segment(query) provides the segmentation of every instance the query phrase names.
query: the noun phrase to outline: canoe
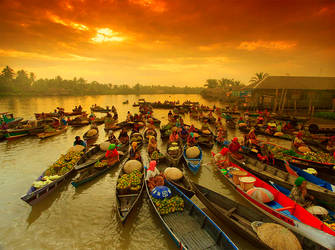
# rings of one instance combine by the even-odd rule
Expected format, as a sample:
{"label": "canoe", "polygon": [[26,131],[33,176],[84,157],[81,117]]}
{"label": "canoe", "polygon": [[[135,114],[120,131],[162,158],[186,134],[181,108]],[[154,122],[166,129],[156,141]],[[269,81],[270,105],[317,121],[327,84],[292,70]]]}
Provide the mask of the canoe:
{"label": "canoe", "polygon": [[216,122],[216,118],[214,117],[203,117],[200,119],[202,122],[206,121],[210,124],[214,124]]}
{"label": "canoe", "polygon": [[7,140],[14,139],[26,136],[30,135],[29,134],[27,129],[7,129],[5,134],[4,135],[4,136]]}
{"label": "canoe", "polygon": [[143,145],[143,137],[141,133],[136,133],[132,132],[129,139],[129,143],[131,146],[132,142],[136,141],[137,143],[137,149],[140,149]]}
{"label": "canoe", "polygon": [[332,230],[322,222],[298,204],[265,182],[233,163],[231,163],[231,167],[247,172],[247,176],[254,177],[256,180],[255,187],[261,187],[266,189],[274,195],[274,201],[263,203],[258,201],[247,194],[240,186],[235,184],[230,176],[230,172],[226,175],[220,171],[221,175],[226,182],[239,194],[247,201],[256,208],[279,223],[285,226],[289,229],[302,235],[321,245],[326,248],[331,249],[335,249],[335,231]]}
{"label": "canoe", "polygon": [[[83,138],[85,140],[96,140],[99,136],[99,129],[95,128],[92,128],[88,130],[88,131],[84,133]],[[87,133],[91,130],[94,129],[98,132],[96,134],[92,136],[88,136]]]}
{"label": "canoe", "polygon": [[50,132],[45,132],[37,134],[37,136],[41,139],[43,139],[57,135],[58,135],[64,132],[68,129],[68,126],[66,126],[60,129],[56,129],[56,131]]}
{"label": "canoe", "polygon": [[122,102],[124,104],[128,104],[130,102],[127,100]]}
{"label": "canoe", "polygon": [[96,112],[107,113],[111,111],[113,109],[107,108],[108,109],[104,108],[103,108],[99,106],[95,107],[91,107],[91,109],[90,107],[91,111]]}
{"label": "canoe", "polygon": [[198,144],[201,146],[203,146],[210,149],[211,148],[214,146],[214,139],[215,137],[213,133],[209,128],[210,134],[206,134],[201,131],[201,130],[199,131],[200,137],[198,139]]}
{"label": "canoe", "polygon": [[129,127],[131,126],[127,123],[129,122],[124,121],[119,123],[118,123],[109,127],[105,127],[104,129],[107,133],[110,130],[115,131],[123,128],[124,127]]}
{"label": "canoe", "polygon": [[[128,217],[138,203],[142,195],[144,188],[144,169],[143,162],[141,162],[143,167],[142,170],[142,175],[143,173],[140,186],[142,187],[137,191],[138,192],[121,194],[121,192],[115,187],[116,206],[117,208],[118,216],[121,222],[125,223]],[[117,180],[117,184],[121,176],[125,174],[123,168],[125,164],[129,159],[129,157],[123,164],[120,171]]]}
{"label": "canoe", "polygon": [[191,159],[186,156],[186,152],[187,146],[186,144],[183,151],[183,156],[186,162],[187,166],[193,174],[197,174],[197,173],[199,170],[201,164],[202,158],[202,152],[201,147],[197,145],[197,146],[200,151],[200,155],[195,159]]}
{"label": "canoe", "polygon": [[75,127],[80,127],[85,126],[90,124],[90,121],[87,119],[78,119],[76,118],[68,122],[68,125]]}
{"label": "canoe", "polygon": [[[323,163],[318,161],[314,161],[300,158],[300,157],[293,156],[284,153],[284,154],[288,159],[289,162],[301,168],[307,168],[311,167],[316,169],[319,177],[328,181],[332,183],[333,184],[335,184],[335,163]],[[281,150],[289,150],[289,149],[279,146],[278,145],[266,142],[262,142],[262,143],[267,145],[271,148],[277,148]],[[283,166],[283,160],[278,159],[280,160],[279,161]]]}
{"label": "canoe", "polygon": [[[31,186],[26,195],[22,196],[21,199],[26,202],[31,206],[35,204],[44,199],[54,191],[60,187],[61,187],[61,184],[65,183],[65,181],[71,178],[75,170],[75,166],[78,164],[82,163],[85,159],[87,153],[84,153],[81,157],[74,165],[72,169],[57,179],[41,188],[37,189],[35,187]],[[45,174],[45,170],[36,180],[37,181],[41,181]]]}
{"label": "canoe", "polygon": [[[221,222],[227,225],[239,235],[247,240],[252,244],[258,249],[269,249],[269,247],[262,242],[252,228],[251,223],[255,221],[260,221],[266,223],[277,223],[275,220],[267,216],[261,212],[259,210],[249,206],[246,206],[233,200],[226,196],[215,192],[207,188],[193,182],[191,182],[194,191],[197,197]],[[320,245],[312,241],[307,238],[302,236],[295,232],[294,232],[296,236],[299,240],[304,250],[305,249],[325,249]]]}
{"label": "canoe", "polygon": [[[171,146],[171,142],[168,142],[167,146],[166,155],[168,161],[171,167],[177,167],[179,163],[183,153],[183,148],[181,143],[180,141],[175,143],[177,143],[177,145],[176,146],[172,145]],[[178,147],[178,150],[177,150],[173,153],[168,149],[172,147]]]}
{"label": "canoe", "polygon": [[148,133],[150,132],[152,136],[154,136],[157,141],[157,133],[156,129],[147,128],[144,132],[143,134],[144,142],[144,143],[148,143],[148,135],[149,137]]}
{"label": "canoe", "polygon": [[83,184],[93,180],[109,171],[114,167],[118,166],[122,161],[125,157],[126,153],[121,151],[120,150],[119,161],[114,163],[115,164],[105,166],[104,168],[98,168],[100,169],[95,168],[95,163],[101,160],[103,160],[106,152],[102,152],[99,150],[96,154],[91,156],[86,162],[81,165],[83,166],[85,163],[85,169],[84,167],[77,167],[77,174],[76,176],[71,183],[75,188]]}
{"label": "canoe", "polygon": [[[246,155],[244,160],[238,160],[232,157],[231,156],[231,161],[255,175],[265,181],[271,181],[284,187],[290,190],[294,187],[294,183],[297,177],[294,176],[285,171],[279,169],[273,166],[263,163],[252,158],[247,156]],[[322,187],[310,182],[308,182],[306,187],[308,191],[308,193],[312,195],[316,198],[316,202],[320,203],[320,205],[326,206],[331,209],[335,209],[335,192],[332,192],[326,188]]]}
{"label": "canoe", "polygon": [[163,215],[160,214],[155,205],[151,195],[146,180],[145,182],[146,190],[151,204],[156,214],[167,231],[179,249],[238,249],[235,245],[223,231],[197,206],[179,190],[172,184],[166,181],[166,186],[171,189],[172,194],[180,196],[184,202],[184,209],[181,213],[180,211]]}

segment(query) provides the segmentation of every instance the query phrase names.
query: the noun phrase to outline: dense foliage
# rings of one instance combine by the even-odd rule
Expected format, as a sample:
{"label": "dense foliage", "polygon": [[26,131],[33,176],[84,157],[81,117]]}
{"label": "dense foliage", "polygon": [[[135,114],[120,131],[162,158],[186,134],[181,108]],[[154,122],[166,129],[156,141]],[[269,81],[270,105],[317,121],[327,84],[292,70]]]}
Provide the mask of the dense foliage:
{"label": "dense foliage", "polygon": [[138,84],[132,87],[125,84],[121,85],[107,84],[103,84],[96,81],[88,82],[82,78],[75,78],[71,80],[66,80],[59,76],[49,79],[40,79],[36,80],[35,74],[20,70],[16,72],[7,65],[1,72],[0,77],[0,95],[85,95],[108,94],[160,94],[164,93],[169,94],[195,94],[201,92],[202,88],[195,88],[186,86],[184,87],[153,85],[149,86]]}

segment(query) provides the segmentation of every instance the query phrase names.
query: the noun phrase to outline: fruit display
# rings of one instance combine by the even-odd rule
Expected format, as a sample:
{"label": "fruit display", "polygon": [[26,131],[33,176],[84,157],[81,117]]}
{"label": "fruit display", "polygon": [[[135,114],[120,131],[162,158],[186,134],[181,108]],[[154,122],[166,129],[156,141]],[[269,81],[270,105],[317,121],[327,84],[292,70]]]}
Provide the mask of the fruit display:
{"label": "fruit display", "polygon": [[182,212],[184,209],[184,200],[179,196],[174,196],[170,198],[158,199],[152,198],[153,201],[157,209],[161,215],[166,215],[170,213],[178,212]]}
{"label": "fruit display", "polygon": [[153,152],[150,157],[151,157],[152,160],[157,160],[162,158],[165,156],[163,154],[156,150],[156,151]]}
{"label": "fruit display", "polygon": [[103,168],[107,166],[108,165],[106,161],[97,161],[94,166],[94,168]]}
{"label": "fruit display", "polygon": [[69,152],[64,155],[63,155],[44,172],[44,175],[40,181],[35,181],[32,186],[36,188],[36,189],[41,188],[51,183],[59,178],[63,175],[67,173],[71,170],[72,170],[74,166],[80,158],[82,156],[83,152],[77,152],[69,151]]}
{"label": "fruit display", "polygon": [[135,135],[131,136],[130,143],[135,142],[142,142],[142,138],[140,134],[133,134]]}
{"label": "fruit display", "polygon": [[118,180],[117,184],[117,188],[120,193],[125,194],[129,192],[138,192],[141,188],[141,184],[143,175],[144,174],[137,170],[136,170],[129,174],[123,174]]}
{"label": "fruit display", "polygon": [[163,186],[164,184],[164,176],[161,174],[154,177],[151,177],[148,181],[148,185],[150,192],[157,186]]}

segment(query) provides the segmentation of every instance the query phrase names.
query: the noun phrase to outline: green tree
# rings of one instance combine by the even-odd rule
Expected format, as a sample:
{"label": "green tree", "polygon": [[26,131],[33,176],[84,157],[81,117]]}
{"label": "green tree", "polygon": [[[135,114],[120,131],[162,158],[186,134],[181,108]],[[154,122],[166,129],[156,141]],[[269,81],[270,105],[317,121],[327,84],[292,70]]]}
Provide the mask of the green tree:
{"label": "green tree", "polygon": [[217,79],[209,79],[205,82],[207,82],[204,86],[208,88],[216,88],[219,84]]}
{"label": "green tree", "polygon": [[270,75],[268,73],[260,72],[259,73],[255,73],[255,76],[252,77],[249,82],[252,84],[253,83],[257,83],[259,82],[268,76]]}
{"label": "green tree", "polygon": [[20,91],[24,91],[29,89],[31,84],[31,81],[29,77],[28,76],[27,72],[23,70],[18,70],[20,71],[17,71],[16,77],[14,81],[15,85],[14,83],[15,90],[16,89]]}
{"label": "green tree", "polygon": [[14,70],[8,66],[6,66],[2,71],[0,75],[0,90],[5,91],[11,91],[13,86],[12,85],[15,74]]}

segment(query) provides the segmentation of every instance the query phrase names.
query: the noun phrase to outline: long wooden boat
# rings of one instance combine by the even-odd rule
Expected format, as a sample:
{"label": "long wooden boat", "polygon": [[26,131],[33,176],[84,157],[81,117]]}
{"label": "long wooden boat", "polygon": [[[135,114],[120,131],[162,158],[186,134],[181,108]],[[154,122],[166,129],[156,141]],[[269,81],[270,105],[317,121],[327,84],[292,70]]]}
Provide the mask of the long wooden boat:
{"label": "long wooden boat", "polygon": [[144,132],[143,134],[144,142],[144,143],[148,143],[148,139],[149,141],[148,136],[149,136],[148,133],[150,132],[153,134],[151,135],[155,137],[156,140],[157,138],[157,132],[156,130],[151,128],[147,128]]}
{"label": "long wooden boat", "polygon": [[[31,186],[27,193],[23,197],[22,195],[21,199],[26,202],[31,206],[35,204],[44,199],[54,191],[60,187],[65,181],[71,178],[75,170],[75,166],[72,169],[57,179],[48,184],[41,188],[37,189],[33,186]],[[75,165],[79,164],[83,163],[83,162],[87,156],[85,155],[88,153],[84,153],[81,157],[75,164]],[[40,182],[45,175],[45,171],[35,180]]]}
{"label": "long wooden boat", "polygon": [[14,118],[13,114],[8,112],[3,112],[5,113],[0,113],[0,124],[4,122],[5,124],[6,122],[7,127],[10,128],[16,128],[14,127],[18,126],[16,125],[24,119],[21,117]]}
{"label": "long wooden boat", "polygon": [[[97,128],[92,128],[90,129],[86,132],[84,133],[83,138],[85,140],[96,140],[99,136],[99,129]],[[93,129],[94,129],[98,132],[96,134],[92,136],[88,136],[88,131],[89,131]]]}
{"label": "long wooden boat", "polygon": [[[277,223],[275,220],[261,212],[257,209],[249,206],[246,206],[233,200],[226,196],[215,192],[205,187],[195,183],[191,182],[194,191],[196,195],[203,204],[221,221],[227,225],[239,235],[247,240],[252,244],[258,249],[272,249],[262,242],[254,231],[251,224],[256,221],[260,221],[264,223]],[[296,232],[294,232],[296,236],[299,240],[304,250],[305,249],[327,249],[314,242],[307,238],[300,235]]]}
{"label": "long wooden boat", "polygon": [[169,187],[173,195],[179,195],[184,201],[184,209],[181,213],[180,211],[163,215],[160,214],[155,205],[151,195],[146,180],[145,182],[146,190],[151,204],[161,222],[179,249],[238,249],[230,239],[207,215],[186,196],[172,184],[166,181],[166,186]]}
{"label": "long wooden boat", "polygon": [[200,152],[200,155],[195,159],[191,159],[186,156],[186,152],[187,146],[186,144],[183,151],[183,156],[187,164],[187,166],[193,174],[197,174],[201,165],[202,157],[202,150],[200,146],[198,144],[197,146]]}
{"label": "long wooden boat", "polygon": [[256,179],[255,186],[264,188],[271,192],[274,196],[274,201],[267,203],[260,202],[248,195],[240,186],[235,184],[230,176],[230,172],[226,175],[220,172],[226,182],[239,194],[247,201],[256,208],[279,223],[285,226],[291,230],[297,232],[303,236],[308,238],[326,248],[331,249],[335,249],[335,232],[314,216],[298,204],[265,182],[235,164],[231,163],[233,168],[247,172],[247,176],[251,176]]}
{"label": "long wooden boat", "polygon": [[85,168],[81,167],[79,170],[77,167],[77,175],[71,183],[75,188],[76,188],[81,185],[93,180],[109,171],[114,167],[118,166],[126,156],[127,149],[124,150],[126,151],[119,151],[119,161],[114,163],[115,164],[105,166],[104,168],[95,168],[96,161],[97,162],[104,159],[105,152],[104,151],[101,158],[101,151],[96,153],[95,157],[92,155],[84,164],[87,166]]}
{"label": "long wooden boat", "polygon": [[105,108],[98,106],[97,107],[93,107],[89,108],[92,109],[90,110],[94,112],[107,113],[112,111],[112,109],[110,108]]}
{"label": "long wooden boat", "polygon": [[[294,183],[297,177],[290,174],[273,166],[262,163],[250,157],[246,156],[243,160],[238,160],[231,156],[231,161],[236,164],[252,173],[263,180],[268,181],[272,181],[290,190],[294,187]],[[326,206],[331,209],[335,209],[335,192],[332,192],[326,188],[322,187],[310,182],[308,182],[306,187],[309,193],[315,197],[317,202],[318,202],[322,205]]]}
{"label": "long wooden boat", "polygon": [[5,138],[9,140],[31,135],[35,135],[44,131],[44,127],[42,126],[36,126],[38,127],[25,128],[21,128],[7,129],[5,135],[4,133]]}
{"label": "long wooden boat", "polygon": [[[133,132],[130,134],[129,143],[131,146],[132,142],[136,141],[137,143],[137,149],[140,149],[143,145],[143,135],[140,133],[135,133]],[[138,138],[137,140],[135,139]]]}
{"label": "long wooden boat", "polygon": [[68,129],[68,126],[64,126],[63,128],[57,129],[55,131],[51,132],[45,132],[37,134],[38,138],[43,139],[57,135],[58,135],[64,132]]}
{"label": "long wooden boat", "polygon": [[[121,223],[125,223],[128,217],[138,203],[143,193],[145,183],[144,178],[144,168],[142,160],[141,162],[143,167],[142,170],[142,174],[143,174],[140,185],[141,187],[137,192],[126,194],[121,194],[120,192],[116,187],[115,189],[116,205],[119,219],[120,218]],[[124,172],[123,168],[125,164],[125,163],[130,159],[126,160],[122,166],[118,176],[117,182],[118,184],[118,181],[125,172]]]}
{"label": "long wooden boat", "polygon": [[[169,142],[168,141],[166,153],[167,160],[168,160],[170,165],[174,167],[177,167],[183,154],[183,149],[181,141],[176,142],[174,143],[176,144]],[[173,147],[177,147],[178,148],[175,153],[172,154],[170,149]]]}
{"label": "long wooden boat", "polygon": [[203,146],[210,149],[211,148],[214,146],[214,139],[215,137],[213,133],[209,128],[210,134],[206,134],[201,131],[201,130],[199,131],[200,137],[198,139],[198,144],[201,146]]}
{"label": "long wooden boat", "polygon": [[75,127],[80,127],[85,126],[90,124],[90,123],[89,119],[85,118],[86,119],[76,118],[68,122],[69,125]]}

